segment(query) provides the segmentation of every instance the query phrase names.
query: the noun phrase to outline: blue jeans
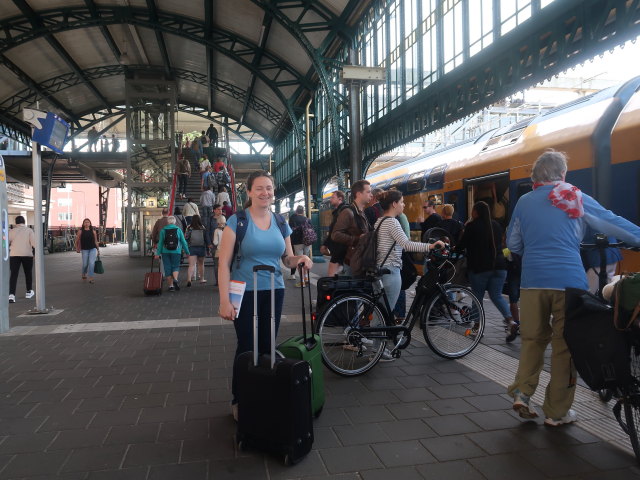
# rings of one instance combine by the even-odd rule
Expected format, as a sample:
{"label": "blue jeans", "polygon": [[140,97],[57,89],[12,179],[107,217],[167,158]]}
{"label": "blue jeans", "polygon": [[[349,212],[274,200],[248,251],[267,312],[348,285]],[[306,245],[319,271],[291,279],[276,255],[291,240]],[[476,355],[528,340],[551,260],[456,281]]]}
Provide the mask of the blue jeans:
{"label": "blue jeans", "polygon": [[[235,371],[235,361],[240,354],[249,351],[253,351],[253,325],[254,291],[246,290],[241,305],[239,315],[234,322],[237,338],[237,347],[234,360],[234,373]],[[258,350],[260,354],[270,352],[270,326],[271,304],[271,294],[270,290],[260,290],[257,292],[258,300]],[[275,302],[274,310],[276,330],[276,337],[278,332],[284,297],[284,289],[276,289],[274,298]],[[237,389],[235,374],[232,379],[232,403],[237,403],[237,399],[236,395]]]}
{"label": "blue jeans", "polygon": [[87,275],[90,277],[94,277],[94,268],[95,262],[97,255],[97,248],[86,250],[85,249],[81,250],[82,256],[82,275]]}
{"label": "blue jeans", "polygon": [[391,273],[382,276],[382,281],[389,304],[391,309],[393,310],[397,302],[401,289],[401,283],[400,267],[389,266],[385,266]]}
{"label": "blue jeans", "polygon": [[401,290],[399,294],[398,299],[393,310],[393,312],[397,318],[406,318],[406,290]]}
{"label": "blue jeans", "polygon": [[472,291],[481,303],[486,290],[492,302],[503,316],[506,319],[511,318],[512,316],[507,302],[502,295],[502,291],[507,273],[506,269],[476,273],[469,271],[469,278]]}
{"label": "blue jeans", "polygon": [[202,223],[205,228],[205,230],[209,231],[209,226],[211,222],[211,218],[212,216],[213,210],[212,206],[202,206],[201,211],[201,217]]}
{"label": "blue jeans", "polygon": [[182,174],[178,175],[178,183],[179,181],[178,189],[178,193],[181,194],[186,195],[187,189],[188,178],[189,178],[187,174]]}

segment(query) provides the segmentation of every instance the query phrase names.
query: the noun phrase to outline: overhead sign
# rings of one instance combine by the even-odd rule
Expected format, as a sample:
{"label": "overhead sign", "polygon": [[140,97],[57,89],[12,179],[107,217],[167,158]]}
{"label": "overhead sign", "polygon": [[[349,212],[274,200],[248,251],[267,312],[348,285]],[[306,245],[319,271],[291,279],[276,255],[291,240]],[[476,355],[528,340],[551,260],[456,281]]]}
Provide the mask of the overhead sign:
{"label": "overhead sign", "polygon": [[56,152],[62,154],[64,145],[66,142],[69,130],[69,124],[57,115],[50,112],[43,112],[32,109],[24,109],[23,113],[23,117],[25,121],[31,124],[34,128],[32,140],[51,149]]}

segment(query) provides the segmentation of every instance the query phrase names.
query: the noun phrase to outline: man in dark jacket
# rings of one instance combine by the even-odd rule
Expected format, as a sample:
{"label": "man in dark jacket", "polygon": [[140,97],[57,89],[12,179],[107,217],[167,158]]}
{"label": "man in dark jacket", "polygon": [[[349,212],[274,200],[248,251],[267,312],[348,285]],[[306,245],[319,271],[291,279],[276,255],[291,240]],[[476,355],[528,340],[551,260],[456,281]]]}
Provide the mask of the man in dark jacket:
{"label": "man in dark jacket", "polygon": [[[424,219],[420,218],[418,220],[421,226],[421,236],[423,236],[426,231],[437,226],[442,221],[442,217],[437,213],[435,208],[436,204],[434,200],[429,200],[423,203]],[[423,243],[426,239],[422,238]]]}
{"label": "man in dark jacket", "polygon": [[345,193],[337,189],[330,198],[330,203],[333,209],[332,216],[332,220],[329,229],[328,234],[320,248],[320,252],[324,255],[329,255],[331,256],[327,272],[327,276],[332,276],[338,273],[343,264],[346,253],[346,246],[336,242],[331,239],[331,235],[334,229],[338,218],[343,209],[348,207],[345,204]]}
{"label": "man in dark jacket", "polygon": [[344,271],[345,275],[350,275],[350,261],[361,236],[370,231],[371,227],[363,211],[371,201],[372,197],[370,183],[366,180],[360,180],[353,183],[351,191],[353,200],[349,208],[344,208],[339,215],[334,227],[331,237],[333,241],[346,246],[347,250],[344,261],[345,262]]}

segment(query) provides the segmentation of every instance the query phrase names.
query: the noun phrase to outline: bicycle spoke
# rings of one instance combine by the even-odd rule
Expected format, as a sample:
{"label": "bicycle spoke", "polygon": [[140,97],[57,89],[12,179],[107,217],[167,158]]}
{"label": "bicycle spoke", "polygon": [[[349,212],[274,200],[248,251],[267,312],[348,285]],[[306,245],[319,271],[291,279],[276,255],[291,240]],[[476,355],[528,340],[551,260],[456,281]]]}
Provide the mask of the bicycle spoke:
{"label": "bicycle spoke", "polygon": [[361,331],[359,327],[367,326],[376,327],[384,325],[384,319],[379,307],[366,297],[350,296],[340,297],[326,307],[319,318],[318,331],[321,340],[322,356],[327,367],[338,374],[350,376],[362,374],[374,366],[379,359],[386,345],[386,339],[380,339],[380,333],[373,334],[369,337],[366,331]]}

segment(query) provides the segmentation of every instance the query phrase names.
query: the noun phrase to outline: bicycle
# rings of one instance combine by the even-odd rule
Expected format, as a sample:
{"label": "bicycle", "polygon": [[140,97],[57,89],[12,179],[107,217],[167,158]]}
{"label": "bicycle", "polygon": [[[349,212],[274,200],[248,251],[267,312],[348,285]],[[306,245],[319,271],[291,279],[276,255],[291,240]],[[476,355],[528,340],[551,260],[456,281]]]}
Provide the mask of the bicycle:
{"label": "bicycle", "polygon": [[318,316],[316,332],[320,337],[323,362],[331,371],[344,376],[354,376],[363,374],[375,366],[391,342],[389,353],[395,358],[400,358],[402,350],[406,349],[411,341],[411,333],[418,318],[426,343],[435,354],[448,359],[460,358],[471,352],[479,343],[485,329],[485,316],[483,306],[470,289],[464,286],[448,283],[455,273],[449,248],[439,250],[435,249],[430,250],[425,274],[418,281],[414,299],[404,320],[397,325],[382,284],[382,276],[389,271],[383,268],[369,274],[366,279],[371,285],[369,291],[343,294],[336,297],[326,304]]}
{"label": "bicycle", "polygon": [[[607,402],[615,397],[616,402],[612,409],[615,417],[623,431],[629,436],[632,447],[638,463],[640,463],[640,367],[640,334],[629,332],[630,349],[630,363],[631,383],[611,389],[602,389],[597,391],[599,397],[603,402]],[[581,243],[581,249],[599,249],[600,265],[598,275],[598,289],[595,295],[606,303],[602,293],[604,287],[607,283],[606,260],[605,249],[610,248],[620,248],[635,251],[640,251],[637,247],[631,247],[621,242],[610,243],[605,234],[596,234],[594,243]],[[624,410],[624,422],[621,415]]]}

